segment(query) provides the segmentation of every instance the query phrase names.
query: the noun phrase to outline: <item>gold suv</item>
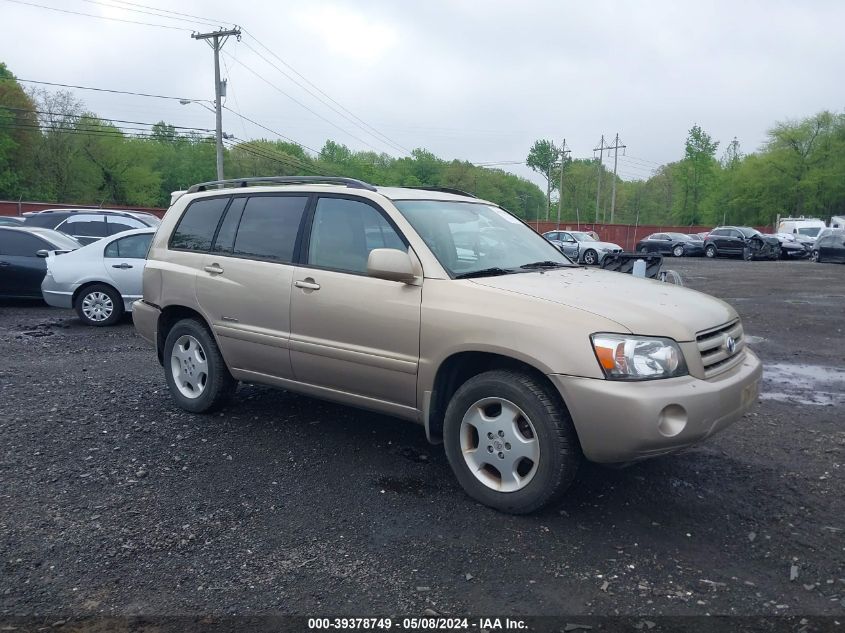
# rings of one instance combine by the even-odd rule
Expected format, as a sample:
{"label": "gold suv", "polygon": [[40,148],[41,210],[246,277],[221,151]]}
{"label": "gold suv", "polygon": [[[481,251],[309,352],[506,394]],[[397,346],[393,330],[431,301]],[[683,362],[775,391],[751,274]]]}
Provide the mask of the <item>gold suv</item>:
{"label": "gold suv", "polygon": [[377,187],[353,179],[300,177],[221,181],[196,185],[175,198],[152,242],[143,279],[143,299],[135,304],[133,316],[138,333],[156,346],[172,396],[183,409],[201,414],[219,407],[234,393],[238,381],[270,385],[411,420],[423,426],[430,441],[443,443],[453,471],[468,494],[484,504],[512,513],[528,513],[561,499],[582,458],[602,463],[625,463],[689,447],[738,420],[755,403],[762,371],[759,359],[747,346],[738,314],[728,304],[699,292],[634,276],[577,266],[531,228],[495,204],[455,190]]}

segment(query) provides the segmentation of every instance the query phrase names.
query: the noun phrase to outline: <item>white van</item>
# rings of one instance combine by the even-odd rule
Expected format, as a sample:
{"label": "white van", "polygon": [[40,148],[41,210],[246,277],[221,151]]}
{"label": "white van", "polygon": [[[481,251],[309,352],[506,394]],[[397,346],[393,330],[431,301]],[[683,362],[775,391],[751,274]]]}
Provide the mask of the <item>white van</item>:
{"label": "white van", "polygon": [[781,218],[778,224],[776,233],[789,234],[794,236],[796,240],[802,243],[807,242],[814,242],[820,231],[826,227],[824,221],[814,218]]}

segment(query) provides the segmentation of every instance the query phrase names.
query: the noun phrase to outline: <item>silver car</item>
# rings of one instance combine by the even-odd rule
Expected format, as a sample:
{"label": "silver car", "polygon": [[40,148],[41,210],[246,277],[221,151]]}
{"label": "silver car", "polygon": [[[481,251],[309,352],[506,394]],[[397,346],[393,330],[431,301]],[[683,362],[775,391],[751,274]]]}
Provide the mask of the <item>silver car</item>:
{"label": "silver car", "polygon": [[617,244],[599,241],[589,233],[580,231],[561,231],[557,230],[547,232],[542,235],[556,246],[568,257],[574,261],[588,265],[599,265],[608,253],[620,253],[624,250]]}
{"label": "silver car", "polygon": [[69,253],[56,255],[52,253],[47,257],[47,271],[41,286],[43,298],[49,305],[65,308],[74,308],[84,323],[95,326],[106,326],[115,324],[125,312],[132,310],[132,303],[142,296],[142,277],[148,249],[156,229],[151,226],[122,232],[110,237],[101,239]]}

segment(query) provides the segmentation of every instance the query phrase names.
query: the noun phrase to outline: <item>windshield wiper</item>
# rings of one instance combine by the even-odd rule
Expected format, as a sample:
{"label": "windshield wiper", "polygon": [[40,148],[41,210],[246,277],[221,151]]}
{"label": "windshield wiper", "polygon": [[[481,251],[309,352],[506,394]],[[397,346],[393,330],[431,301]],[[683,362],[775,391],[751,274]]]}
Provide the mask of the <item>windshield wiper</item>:
{"label": "windshield wiper", "polygon": [[455,276],[456,279],[464,279],[477,277],[481,277],[505,275],[514,273],[515,271],[498,267],[491,267],[489,268],[461,273]]}
{"label": "windshield wiper", "polygon": [[520,266],[521,269],[535,269],[550,268],[567,267],[572,266],[569,264],[548,260],[543,261],[539,261],[526,264]]}

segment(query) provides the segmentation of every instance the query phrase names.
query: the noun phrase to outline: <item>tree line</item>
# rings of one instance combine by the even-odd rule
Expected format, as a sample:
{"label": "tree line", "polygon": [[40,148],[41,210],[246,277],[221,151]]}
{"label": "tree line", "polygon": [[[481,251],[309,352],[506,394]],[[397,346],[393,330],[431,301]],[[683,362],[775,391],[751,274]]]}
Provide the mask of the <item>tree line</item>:
{"label": "tree line", "polygon": [[[11,72],[0,62],[0,199],[18,199],[91,205],[168,206],[171,192],[201,182],[216,179],[215,146],[213,133],[181,128],[162,122],[144,128],[130,122],[105,120],[88,111],[70,92],[26,91],[15,79]],[[224,161],[226,177],[313,175],[350,177],[385,186],[439,186],[464,190],[497,203],[523,217],[535,218],[543,214],[546,205],[544,193],[531,181],[498,169],[481,168],[463,160],[444,160],[424,149],[414,149],[409,156],[396,158],[383,153],[356,151],[329,139],[317,153],[310,153],[298,144],[277,140],[257,140],[225,139]]]}
{"label": "tree line", "polygon": [[[4,65],[0,62],[0,198],[92,205],[167,206],[172,192],[216,177],[214,136],[207,130],[179,127],[163,122],[152,125],[99,118],[70,92],[26,91]],[[745,155],[735,138],[719,153],[721,143],[695,124],[682,145],[682,159],[657,167],[647,179],[635,180],[616,179],[615,221],[619,223],[696,225],[735,224],[760,225],[772,223],[778,214],[827,217],[845,214],[845,113],[822,112],[802,120],[778,123],[770,129],[762,148]],[[383,153],[353,150],[329,139],[318,152],[310,152],[296,143],[279,140],[248,140],[228,138],[224,140],[226,177],[306,175],[347,176],[380,185],[452,187],[490,200],[528,220],[557,218],[561,150],[551,141],[539,139],[531,148],[525,163],[544,177],[546,192],[530,181],[500,169],[476,166],[467,161],[445,160],[420,147],[400,159]],[[613,174],[600,161],[564,157],[561,220],[587,222],[609,220]]]}

